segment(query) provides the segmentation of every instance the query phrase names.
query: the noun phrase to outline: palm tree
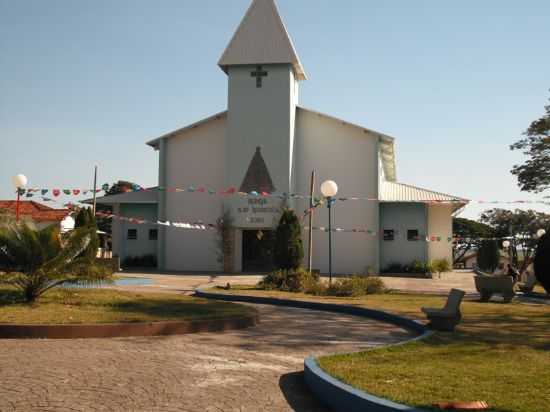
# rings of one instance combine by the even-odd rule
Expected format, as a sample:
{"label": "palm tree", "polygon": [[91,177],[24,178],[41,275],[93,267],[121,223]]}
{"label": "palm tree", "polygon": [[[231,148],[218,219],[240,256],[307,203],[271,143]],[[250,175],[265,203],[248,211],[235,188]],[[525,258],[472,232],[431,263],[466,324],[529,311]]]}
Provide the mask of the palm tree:
{"label": "palm tree", "polygon": [[14,286],[23,292],[26,302],[34,302],[43,294],[53,288],[62,284],[99,281],[108,279],[111,275],[107,269],[95,263],[95,255],[98,243],[95,225],[79,228],[66,235],[61,235],[59,228],[53,226],[38,230],[25,223],[8,225],[0,228],[0,261],[4,267],[4,272],[0,272],[0,283]]}

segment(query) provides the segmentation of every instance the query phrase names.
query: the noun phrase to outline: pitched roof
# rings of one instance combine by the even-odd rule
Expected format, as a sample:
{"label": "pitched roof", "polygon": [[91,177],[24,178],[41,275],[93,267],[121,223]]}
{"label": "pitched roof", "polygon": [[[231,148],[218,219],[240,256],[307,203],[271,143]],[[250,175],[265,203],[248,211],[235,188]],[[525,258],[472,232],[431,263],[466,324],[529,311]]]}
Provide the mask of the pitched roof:
{"label": "pitched roof", "polygon": [[272,193],[277,190],[274,186],[266,164],[261,153],[261,148],[257,147],[255,152],[240,188],[241,192],[249,193],[255,191],[259,193]]}
{"label": "pitched roof", "polygon": [[[146,190],[135,191],[131,191],[124,193],[100,197],[96,199],[97,204],[107,205],[122,204],[154,204],[158,203],[158,195],[159,191],[157,186]],[[91,204],[93,203],[93,199],[87,199],[81,203]]]}
{"label": "pitched roof", "polygon": [[380,184],[380,192],[379,199],[383,202],[401,202],[430,201],[455,202],[460,205],[464,205],[470,202],[469,200],[460,197],[429,190],[406,184],[387,181],[382,181]]}
{"label": "pitched roof", "polygon": [[172,132],[166,134],[150,141],[145,144],[149,145],[155,149],[158,149],[160,141],[163,139],[168,139],[176,136],[182,133],[199,127],[210,122],[215,120],[219,120],[227,117],[228,111],[223,111],[198,121],[187,126],[185,126]]}
{"label": "pitched roof", "polygon": [[306,80],[306,75],[288,32],[280,15],[274,0],[253,0],[251,5],[218,63],[227,74],[228,66],[235,65],[288,63],[293,65],[296,78],[300,80]]}
{"label": "pitched roof", "polygon": [[[20,201],[20,216],[32,219],[35,222],[60,222],[72,212],[68,209],[54,209],[42,204],[32,201]],[[0,209],[7,210],[9,213],[16,214],[17,202],[15,201],[0,201]]]}

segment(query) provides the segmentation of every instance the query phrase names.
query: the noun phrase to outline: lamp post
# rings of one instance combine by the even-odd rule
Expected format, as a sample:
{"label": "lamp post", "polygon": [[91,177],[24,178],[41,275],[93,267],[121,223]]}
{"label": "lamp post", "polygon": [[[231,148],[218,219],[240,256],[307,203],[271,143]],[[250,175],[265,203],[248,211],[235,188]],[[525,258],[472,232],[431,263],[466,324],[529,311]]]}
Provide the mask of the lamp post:
{"label": "lamp post", "polygon": [[332,281],[332,206],[335,200],[334,199],[338,191],[338,186],[334,181],[328,180],[323,182],[321,186],[321,192],[327,200],[327,205],[329,217],[329,285]]}
{"label": "lamp post", "polygon": [[12,183],[15,187],[17,192],[16,213],[16,221],[19,222],[20,216],[20,202],[21,190],[25,188],[28,182],[28,180],[26,176],[21,174],[18,174],[12,178]]}

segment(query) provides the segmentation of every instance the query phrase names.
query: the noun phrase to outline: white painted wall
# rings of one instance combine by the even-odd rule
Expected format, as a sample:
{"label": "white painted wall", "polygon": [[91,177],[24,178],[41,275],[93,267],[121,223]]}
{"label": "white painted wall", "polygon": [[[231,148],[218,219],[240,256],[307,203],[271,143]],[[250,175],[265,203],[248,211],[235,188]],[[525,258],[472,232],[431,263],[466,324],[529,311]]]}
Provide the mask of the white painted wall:
{"label": "white painted wall", "polygon": [[[113,254],[120,257],[122,263],[126,257],[140,257],[148,255],[157,255],[157,240],[149,240],[149,230],[154,229],[159,230],[158,226],[138,224],[113,219]],[[149,221],[157,221],[157,212],[155,204],[120,204],[118,214],[125,217],[143,219]],[[128,239],[128,230],[137,229],[137,239],[133,240]]]}
{"label": "white painted wall", "polygon": [[440,241],[432,241],[428,243],[428,254],[430,260],[439,259],[447,259],[451,265],[452,263],[452,243],[448,239],[453,237],[452,220],[453,205],[428,205],[428,236],[433,237],[441,237]]}
{"label": "white painted wall", "polygon": [[[294,165],[295,184],[293,191],[299,193],[309,193],[311,171],[315,169],[317,173],[316,192],[320,196],[320,184],[325,180],[330,179],[336,181],[339,186],[339,197],[351,196],[359,194],[374,198],[378,197],[378,138],[361,129],[299,108],[297,114]],[[369,268],[378,269],[378,238],[365,234],[343,233],[333,233],[333,272],[342,274],[365,273]],[[346,228],[363,227],[378,231],[378,202],[347,201],[335,203],[333,210],[334,225]],[[328,271],[328,233],[316,231],[314,235],[313,256],[313,267],[325,273]],[[325,206],[316,210],[314,226],[328,226],[328,214]],[[308,200],[294,200],[293,205],[300,215],[308,207]],[[303,237],[307,252],[307,232],[304,231]]]}
{"label": "white painted wall", "polygon": [[[277,193],[289,193],[291,185],[292,156],[294,136],[294,123],[295,109],[298,97],[298,84],[295,80],[291,64],[266,64],[261,67],[269,74],[262,79],[262,88],[257,88],[255,78],[251,76],[251,72],[256,70],[256,66],[230,66],[228,73],[228,117],[226,155],[226,174],[225,183],[227,187],[232,186],[240,188],[257,147],[261,147],[261,154],[266,164]],[[244,206],[242,201],[235,200],[227,203],[233,211],[237,227],[258,228],[273,226],[273,216],[269,216],[263,223],[252,224],[240,218],[237,209]]]}
{"label": "white painted wall", "polygon": [[[427,261],[428,257],[427,246],[425,239],[427,232],[427,212],[426,205],[422,204],[408,203],[382,203],[380,206],[380,231],[387,230],[395,230],[395,237],[393,241],[384,241],[382,234],[378,238],[381,245],[381,270],[385,269],[389,265],[395,263],[406,265],[411,263],[415,260],[419,260],[423,262]],[[416,229],[419,230],[420,241],[411,241],[407,240],[407,231]]]}
{"label": "white painted wall", "polygon": [[[220,118],[166,140],[166,187],[185,187],[203,185],[212,188],[219,189],[224,188],[225,156],[226,116]],[[166,270],[204,271],[221,271],[222,265],[217,261],[216,231],[193,231],[175,228],[166,228]],[[166,212],[167,220],[173,222],[193,221],[200,220],[206,223],[214,223],[222,214],[222,200],[218,195],[213,196],[206,193],[176,193],[166,192]]]}

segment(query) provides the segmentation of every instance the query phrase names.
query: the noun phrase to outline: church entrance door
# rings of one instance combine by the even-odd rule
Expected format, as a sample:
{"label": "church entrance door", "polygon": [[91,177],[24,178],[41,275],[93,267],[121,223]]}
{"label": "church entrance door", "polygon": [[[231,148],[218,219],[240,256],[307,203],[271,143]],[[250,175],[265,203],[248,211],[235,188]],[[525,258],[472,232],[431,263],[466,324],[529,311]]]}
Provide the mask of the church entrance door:
{"label": "church entrance door", "polygon": [[243,246],[242,244],[243,257],[242,261],[243,267],[243,272],[268,272],[274,269],[273,255],[274,235],[274,231],[270,230],[243,230]]}

